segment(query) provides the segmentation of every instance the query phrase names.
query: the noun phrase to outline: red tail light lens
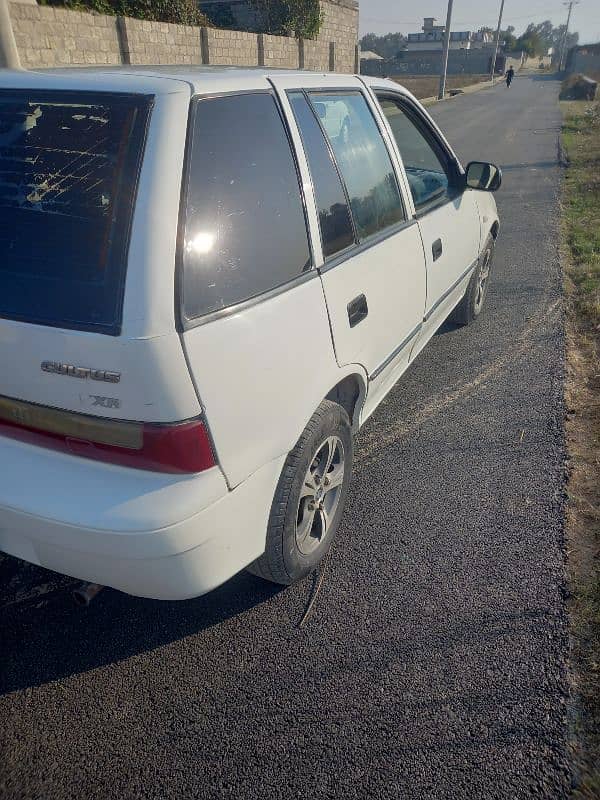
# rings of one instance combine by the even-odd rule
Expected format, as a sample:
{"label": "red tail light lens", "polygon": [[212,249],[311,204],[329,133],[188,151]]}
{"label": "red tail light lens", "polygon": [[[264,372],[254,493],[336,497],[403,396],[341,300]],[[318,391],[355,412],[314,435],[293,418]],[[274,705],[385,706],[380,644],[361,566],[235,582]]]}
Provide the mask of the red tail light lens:
{"label": "red tail light lens", "polygon": [[40,406],[0,396],[0,434],[31,443],[84,457],[118,464],[135,468],[172,473],[195,473],[209,469],[216,464],[207,428],[203,420],[197,419],[171,424],[140,423],[99,418]]}

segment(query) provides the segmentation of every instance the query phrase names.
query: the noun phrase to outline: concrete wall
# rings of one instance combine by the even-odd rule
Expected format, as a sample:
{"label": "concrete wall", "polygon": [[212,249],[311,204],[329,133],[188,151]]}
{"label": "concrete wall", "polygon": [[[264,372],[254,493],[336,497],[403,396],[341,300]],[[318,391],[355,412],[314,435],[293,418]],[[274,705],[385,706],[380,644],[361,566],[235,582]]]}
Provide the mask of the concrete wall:
{"label": "concrete wall", "polygon": [[600,46],[595,46],[575,48],[569,53],[566,69],[568,73],[581,73],[597,79],[600,75]]}
{"label": "concrete wall", "polygon": [[[378,61],[365,60],[361,61],[361,70],[364,74],[378,76],[389,75],[440,75],[442,60],[442,52],[414,53],[404,51],[402,58],[398,59]],[[449,52],[448,65],[448,75],[473,74],[484,74],[490,71],[493,54],[490,49],[478,49],[476,50],[457,50]]]}
{"label": "concrete wall", "polygon": [[302,68],[319,71],[357,72],[358,5],[352,0],[322,0],[324,23],[318,39],[314,41],[220,29],[178,25],[108,16],[22,2],[11,2],[9,7],[13,30],[22,65],[27,68],[76,65],[129,64],[202,64]]}

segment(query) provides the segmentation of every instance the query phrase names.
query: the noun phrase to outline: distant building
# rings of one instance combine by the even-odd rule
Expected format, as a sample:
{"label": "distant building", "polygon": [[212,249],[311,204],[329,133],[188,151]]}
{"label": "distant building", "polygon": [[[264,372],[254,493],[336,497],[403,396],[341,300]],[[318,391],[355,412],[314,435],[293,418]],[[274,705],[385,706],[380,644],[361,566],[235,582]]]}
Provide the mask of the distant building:
{"label": "distant building", "polygon": [[[407,39],[407,51],[434,51],[443,49],[445,25],[435,25],[436,18],[424,18],[423,33],[409,33]],[[494,37],[492,33],[480,31],[476,32],[468,31],[450,31],[450,49],[475,49],[493,45]]]}

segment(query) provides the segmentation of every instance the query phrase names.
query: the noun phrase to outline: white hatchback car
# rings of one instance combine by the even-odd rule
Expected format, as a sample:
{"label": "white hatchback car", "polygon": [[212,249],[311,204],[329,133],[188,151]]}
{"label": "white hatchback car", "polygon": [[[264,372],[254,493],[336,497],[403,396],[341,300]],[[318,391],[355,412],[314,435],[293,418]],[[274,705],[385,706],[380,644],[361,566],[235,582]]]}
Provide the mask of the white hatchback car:
{"label": "white hatchback car", "polygon": [[499,223],[492,192],[500,186],[501,172],[493,165],[473,161],[465,171],[435,123],[409,93],[387,80],[332,74],[220,68],[130,68],[0,73],[0,549],[32,563],[141,596],[169,599],[188,598],[211,590],[245,567],[272,581],[288,585],[312,571],[329,548],[340,521],[351,472],[352,438],[449,314],[463,325],[476,319],[484,302]]}

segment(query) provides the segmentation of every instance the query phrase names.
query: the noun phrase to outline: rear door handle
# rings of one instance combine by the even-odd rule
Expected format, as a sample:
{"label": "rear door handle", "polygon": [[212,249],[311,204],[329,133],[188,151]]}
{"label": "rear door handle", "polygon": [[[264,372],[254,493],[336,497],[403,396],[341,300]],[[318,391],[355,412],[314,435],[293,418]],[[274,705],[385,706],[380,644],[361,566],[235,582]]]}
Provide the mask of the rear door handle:
{"label": "rear door handle", "polygon": [[368,316],[368,307],[365,295],[362,294],[357,297],[348,303],[347,308],[349,322],[352,329]]}
{"label": "rear door handle", "polygon": [[442,239],[438,239],[432,244],[432,249],[433,261],[436,261],[442,254],[443,250]]}

